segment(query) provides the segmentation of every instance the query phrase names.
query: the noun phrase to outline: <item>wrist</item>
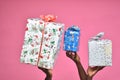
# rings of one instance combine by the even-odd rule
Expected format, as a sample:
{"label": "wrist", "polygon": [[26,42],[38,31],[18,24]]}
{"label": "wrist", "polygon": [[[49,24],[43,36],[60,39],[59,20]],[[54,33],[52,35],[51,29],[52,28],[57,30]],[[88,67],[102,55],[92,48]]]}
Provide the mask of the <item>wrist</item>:
{"label": "wrist", "polygon": [[80,64],[80,60],[74,61],[76,63],[76,65]]}
{"label": "wrist", "polygon": [[46,75],[46,76],[45,80],[52,80],[52,75]]}
{"label": "wrist", "polygon": [[52,78],[52,74],[46,74],[47,77]]}
{"label": "wrist", "polygon": [[88,74],[88,76],[87,74],[88,80],[92,80],[93,76],[92,76]]}
{"label": "wrist", "polygon": [[45,80],[52,80],[52,77],[50,77],[46,76]]}

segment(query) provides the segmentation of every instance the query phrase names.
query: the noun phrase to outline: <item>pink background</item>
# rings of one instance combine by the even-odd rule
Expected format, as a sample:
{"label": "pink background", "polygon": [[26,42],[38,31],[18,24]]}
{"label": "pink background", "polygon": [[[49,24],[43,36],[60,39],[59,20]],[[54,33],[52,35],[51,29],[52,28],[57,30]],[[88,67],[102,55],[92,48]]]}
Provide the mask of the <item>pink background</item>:
{"label": "pink background", "polygon": [[[27,18],[40,17],[38,16],[44,14],[48,14],[50,13],[58,16],[57,22],[61,22],[65,24],[66,25],[65,29],[69,26],[73,25],[74,24],[80,26],[81,30],[81,35],[79,55],[80,55],[83,66],[87,69],[88,63],[88,48],[87,44],[88,40],[91,36],[93,36],[102,31],[106,33],[105,34],[104,38],[112,39],[113,43],[113,66],[104,68],[104,70],[100,71],[94,78],[94,80],[119,80],[120,78],[120,66],[119,62],[120,58],[120,37],[118,37],[120,34],[120,1],[114,0],[100,0],[102,1],[96,0],[83,0],[85,1],[79,0],[0,0],[0,80],[42,80],[45,78],[45,74],[40,70],[37,67],[30,65],[20,63],[20,54],[22,47],[24,37],[26,22],[27,24]],[[60,55],[59,53],[57,60],[56,58],[56,63],[53,72],[53,80],[79,80],[79,75],[78,77],[77,69],[75,65],[70,59],[66,57],[65,52],[64,52],[61,47]]]}

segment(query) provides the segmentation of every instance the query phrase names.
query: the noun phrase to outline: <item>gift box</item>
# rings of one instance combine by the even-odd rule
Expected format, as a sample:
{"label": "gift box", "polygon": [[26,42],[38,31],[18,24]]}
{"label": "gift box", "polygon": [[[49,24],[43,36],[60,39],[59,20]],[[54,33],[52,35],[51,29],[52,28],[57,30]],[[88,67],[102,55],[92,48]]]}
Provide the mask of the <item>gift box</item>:
{"label": "gift box", "polygon": [[70,27],[65,31],[64,36],[64,50],[67,51],[71,51],[75,52],[78,51],[78,48],[80,36],[80,28],[76,26],[72,26]]}
{"label": "gift box", "polygon": [[88,43],[89,53],[89,66],[112,66],[112,41],[107,39],[99,39],[105,34],[102,32],[100,33],[96,36],[91,38]]}
{"label": "gift box", "polygon": [[60,23],[52,22],[53,21],[49,18],[48,20],[50,19],[50,21],[44,21],[47,19],[35,18],[31,18],[33,19],[27,19],[28,23],[27,22],[27,27],[25,33],[24,42],[21,53],[20,61],[24,63],[27,63],[39,66],[40,67],[48,69],[52,69],[54,65],[54,62],[60,48],[60,44],[62,36],[64,24]]}

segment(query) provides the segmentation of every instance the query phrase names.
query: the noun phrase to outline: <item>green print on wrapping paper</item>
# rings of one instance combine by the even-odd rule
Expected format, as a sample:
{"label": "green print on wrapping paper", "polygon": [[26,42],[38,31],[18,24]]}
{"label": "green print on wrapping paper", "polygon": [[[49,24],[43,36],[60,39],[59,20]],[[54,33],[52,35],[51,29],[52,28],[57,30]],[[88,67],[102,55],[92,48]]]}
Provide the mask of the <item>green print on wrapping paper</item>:
{"label": "green print on wrapping paper", "polygon": [[53,53],[52,58],[55,59],[57,52],[56,50],[53,50],[54,55]]}
{"label": "green print on wrapping paper", "polygon": [[55,36],[56,34],[56,29],[52,29],[54,34]]}
{"label": "green print on wrapping paper", "polygon": [[29,51],[24,51],[24,55],[26,55],[28,52]]}
{"label": "green print on wrapping paper", "polygon": [[29,45],[27,44],[32,43],[32,38],[28,38],[28,40],[24,40],[24,45]]}
{"label": "green print on wrapping paper", "polygon": [[30,59],[30,62],[33,62],[33,59]]}
{"label": "green print on wrapping paper", "polygon": [[45,54],[47,51],[46,49],[43,50]]}
{"label": "green print on wrapping paper", "polygon": [[25,59],[24,59],[26,56],[28,52],[28,51],[25,50],[25,52],[24,50],[21,58],[20,57],[21,61],[21,62],[25,62]]}
{"label": "green print on wrapping paper", "polygon": [[[57,55],[55,55],[57,51],[56,52],[58,44],[58,39],[60,39],[60,37],[58,36],[62,35],[58,33],[62,32],[57,28],[62,27],[64,26],[61,23],[60,25],[56,23],[54,24],[50,22],[49,24],[49,22],[45,22],[41,19],[36,19],[32,18],[34,19],[29,19],[27,24],[30,24],[26,26],[29,28],[26,30],[27,32],[25,35],[25,44],[24,44],[22,53],[21,60],[22,61],[25,63],[29,63],[35,65],[37,65],[37,63],[39,57],[38,56],[40,51],[41,56],[40,54],[40,57],[42,59],[40,59],[38,67],[39,66],[46,68],[51,68],[53,67],[54,57]],[[50,61],[50,64],[48,64],[44,63],[45,60]],[[41,46],[41,51],[40,49]],[[46,59],[51,59],[49,60]],[[41,44],[42,42],[42,46]],[[25,56],[24,54],[25,52]]]}
{"label": "green print on wrapping paper", "polygon": [[32,38],[29,38],[28,41],[28,43],[31,43],[32,42]]}
{"label": "green print on wrapping paper", "polygon": [[52,41],[50,42],[52,46],[53,45],[55,44],[55,41]]}

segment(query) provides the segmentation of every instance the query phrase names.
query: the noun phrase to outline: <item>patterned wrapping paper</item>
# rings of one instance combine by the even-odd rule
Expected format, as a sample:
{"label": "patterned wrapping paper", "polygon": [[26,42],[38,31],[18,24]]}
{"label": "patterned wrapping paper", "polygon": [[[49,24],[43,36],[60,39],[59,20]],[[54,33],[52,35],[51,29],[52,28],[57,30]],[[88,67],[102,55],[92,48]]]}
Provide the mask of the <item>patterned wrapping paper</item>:
{"label": "patterned wrapping paper", "polygon": [[65,31],[64,36],[64,50],[67,51],[71,51],[75,52],[78,51],[78,48],[80,36],[80,31],[79,27],[75,26],[73,26],[69,28]]}
{"label": "patterned wrapping paper", "polygon": [[62,35],[64,24],[60,23],[50,22],[46,22],[41,19],[34,18],[32,19],[28,19],[27,28],[26,32],[25,33],[24,43],[23,46],[20,59],[22,63],[27,63],[39,66],[40,67],[48,69],[52,69],[54,65],[54,61],[57,54],[60,48],[60,44],[62,36]]}
{"label": "patterned wrapping paper", "polygon": [[88,44],[89,50],[89,66],[112,66],[112,41],[107,39],[98,39],[103,36],[103,35],[100,36],[98,33],[97,37],[93,37],[93,39],[89,40]]}

